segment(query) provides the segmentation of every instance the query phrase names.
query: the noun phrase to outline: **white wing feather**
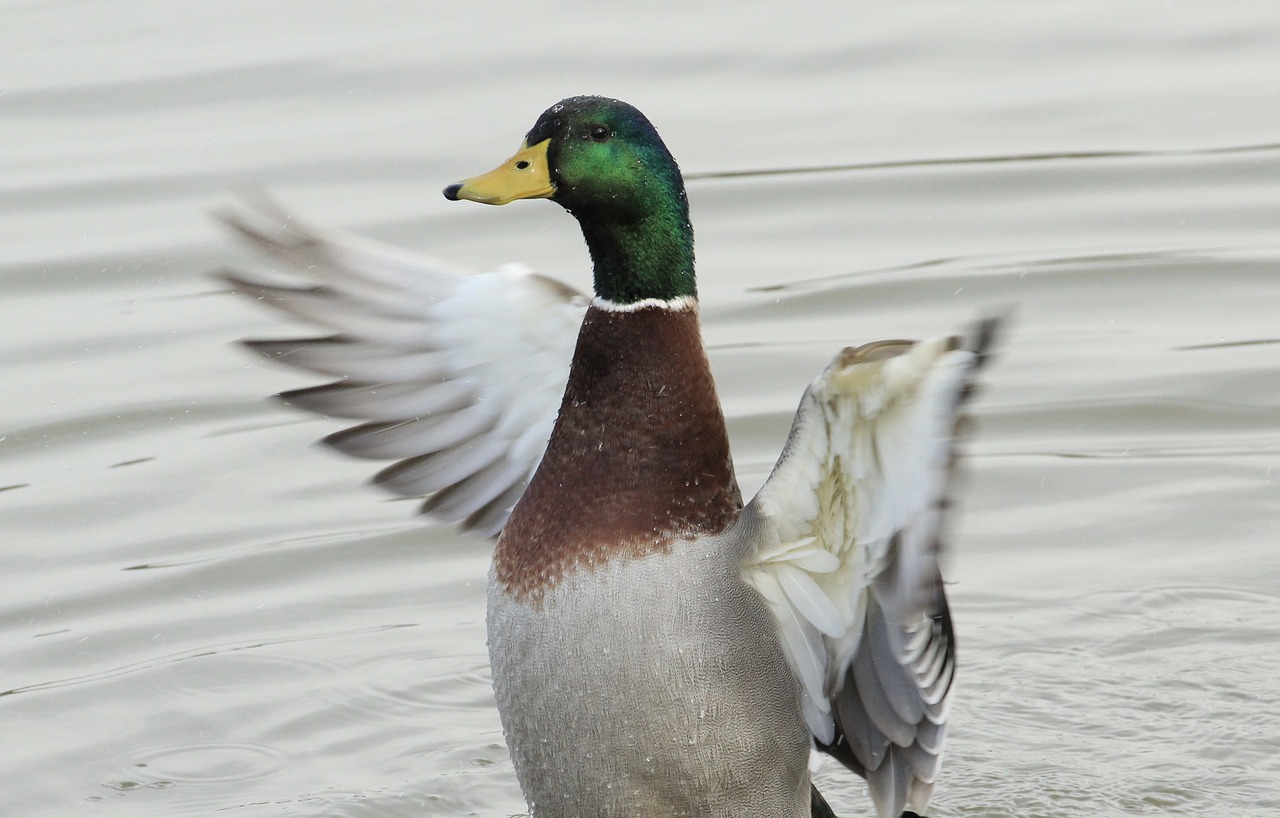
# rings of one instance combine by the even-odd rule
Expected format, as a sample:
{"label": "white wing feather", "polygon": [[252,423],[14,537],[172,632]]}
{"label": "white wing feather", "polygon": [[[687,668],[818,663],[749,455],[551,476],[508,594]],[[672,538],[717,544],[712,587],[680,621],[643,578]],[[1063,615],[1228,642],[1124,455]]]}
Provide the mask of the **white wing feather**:
{"label": "white wing feather", "polygon": [[744,569],[744,578],[763,595],[778,620],[780,641],[801,685],[804,714],[819,746],[865,776],[881,817],[897,817],[908,804],[921,812],[926,806],[940,758],[954,666],[954,642],[937,560],[953,470],[959,410],[972,389],[972,377],[985,357],[998,322],[983,321],[969,339],[947,338],[918,343],[885,342],[843,351],[804,393],[785,449],[768,481],[750,504],[746,517],[762,522],[763,540]]}
{"label": "white wing feather", "polygon": [[240,236],[278,261],[282,282],[236,273],[220,274],[237,292],[328,330],[325,337],[244,342],[269,359],[338,379],[325,385],[282,393],[285,402],[320,414],[364,421],[324,439],[327,444],[355,457],[400,461],[379,472],[373,482],[404,496],[425,496],[422,512],[495,536],[543,455],[564,390],[574,344],[588,302],[585,297],[562,284],[512,264],[495,272],[469,275],[436,262],[337,231],[309,228],[268,200],[255,200],[251,206],[219,215]]}

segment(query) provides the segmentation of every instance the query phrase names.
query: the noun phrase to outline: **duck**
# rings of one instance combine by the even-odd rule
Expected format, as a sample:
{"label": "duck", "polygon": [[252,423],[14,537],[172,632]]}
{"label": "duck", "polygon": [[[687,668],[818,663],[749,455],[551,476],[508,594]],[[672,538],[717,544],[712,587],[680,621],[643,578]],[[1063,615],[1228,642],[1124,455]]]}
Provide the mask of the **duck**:
{"label": "duck", "polygon": [[744,503],[735,475],[726,425],[701,335],[689,204],[679,167],[654,126],[635,106],[604,96],[573,96],[539,115],[515,154],[493,170],[444,187],[445,198],[494,205],[545,198],[567,210],[581,228],[593,267],[589,295],[516,264],[478,275],[346,233],[310,227],[266,199],[221,215],[227,226],[277,260],[274,275],[222,272],[233,291],[327,330],[315,337],[244,341],[261,356],[336,380],[279,394],[285,404],[358,423],[323,440],[351,457],[391,462],[373,482],[402,496],[421,498],[421,513],[496,540],[487,590],[487,635],[496,704],[518,781],[534,818],[835,818],[812,778],[819,759],[829,758],[863,779],[878,818],[924,814],[941,768],[956,669],[956,638],[940,566],[969,404],[1002,320],[982,317],[960,332],[922,341],[884,340],[843,348],[804,390],[781,456],[755,497]]}

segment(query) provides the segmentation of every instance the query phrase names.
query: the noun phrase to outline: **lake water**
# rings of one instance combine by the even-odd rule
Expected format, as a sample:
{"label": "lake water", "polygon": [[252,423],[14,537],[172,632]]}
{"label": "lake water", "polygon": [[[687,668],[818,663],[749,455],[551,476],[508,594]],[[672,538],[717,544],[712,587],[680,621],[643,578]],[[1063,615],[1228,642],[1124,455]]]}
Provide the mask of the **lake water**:
{"label": "lake water", "polygon": [[[979,403],[963,513],[948,568],[962,661],[948,757],[931,811],[934,816],[1278,815],[1280,802],[1280,6],[1260,2],[862,3],[835,5],[336,2],[102,3],[43,0],[0,7],[0,614],[0,790],[10,816],[504,816],[524,812],[490,693],[482,623],[489,544],[413,519],[412,507],[360,486],[372,470],[309,444],[338,425],[294,414],[263,396],[314,381],[254,359],[228,342],[295,331],[214,283],[209,270],[260,263],[207,217],[237,190],[259,185],[305,216],[479,269],[518,259],[585,289],[588,263],[576,227],[553,204],[527,203],[498,210],[445,202],[439,188],[506,158],[543,108],[570,93],[603,93],[632,101],[652,118],[689,175],[706,329],[745,491],[756,489],[776,457],[803,385],[842,344],[950,332],[989,306],[1017,305],[1017,321]],[[870,815],[861,782],[828,764],[818,781],[840,816]],[[818,167],[814,173],[723,177],[723,172]]]}

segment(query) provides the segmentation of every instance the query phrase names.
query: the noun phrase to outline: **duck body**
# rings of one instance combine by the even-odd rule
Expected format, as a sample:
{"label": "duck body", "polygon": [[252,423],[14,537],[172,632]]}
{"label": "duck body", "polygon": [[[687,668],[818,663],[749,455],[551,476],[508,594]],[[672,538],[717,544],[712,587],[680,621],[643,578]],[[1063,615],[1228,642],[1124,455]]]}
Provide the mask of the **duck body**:
{"label": "duck body", "polygon": [[281,395],[294,406],[365,422],[325,438],[331,446],[357,457],[398,460],[374,481],[406,496],[426,496],[422,511],[498,537],[488,587],[488,639],[498,711],[532,818],[834,818],[810,779],[810,750],[819,749],[865,779],[879,818],[926,809],[941,764],[956,658],[954,633],[939,564],[951,498],[961,415],[999,323],[983,320],[968,334],[920,342],[884,341],[842,350],[804,392],[783,452],[763,488],[744,506],[735,478],[726,427],[699,329],[692,231],[680,169],[647,119],[625,102],[574,96],[543,112],[514,156],[493,171],[445,188],[446,197],[499,205],[526,198],[551,198],[578,220],[593,262],[594,299],[524,270],[461,277],[362,240],[308,230],[284,213],[267,214],[278,227],[264,230],[233,214],[226,221],[311,281],[301,288],[223,276],[247,296],[334,330],[327,338],[247,342],[266,356],[340,380]]}
{"label": "duck body", "polygon": [[741,578],[746,544],[733,534],[743,522],[722,415],[701,343],[695,303],[688,298],[631,309],[588,308],[561,409],[544,459],[498,541],[489,591],[488,636],[495,692],[518,777],[537,817],[579,816],[807,816],[809,734],[800,715],[798,685],[759,686],[755,678],[791,679],[765,603]]}

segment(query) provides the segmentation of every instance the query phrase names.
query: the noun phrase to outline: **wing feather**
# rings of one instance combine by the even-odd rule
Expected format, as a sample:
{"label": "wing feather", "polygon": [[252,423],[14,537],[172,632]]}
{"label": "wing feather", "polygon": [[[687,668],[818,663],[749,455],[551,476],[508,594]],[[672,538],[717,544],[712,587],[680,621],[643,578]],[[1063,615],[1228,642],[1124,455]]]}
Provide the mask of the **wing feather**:
{"label": "wing feather", "polygon": [[[527,480],[512,484],[499,496],[462,521],[463,528],[488,536],[497,536],[525,488]],[[432,498],[428,498],[423,504],[423,513],[432,513],[428,506]]]}
{"label": "wing feather", "polygon": [[337,335],[321,338],[245,341],[244,345],[273,361],[326,376],[346,378],[353,372],[359,372],[363,378],[374,382],[422,380],[446,377],[450,369],[447,353],[436,350],[416,351]]}
{"label": "wing feather", "polygon": [[[880,818],[897,817],[908,805],[920,812],[925,808],[939,767],[955,664],[955,642],[938,561],[951,497],[961,408],[973,390],[974,377],[986,358],[999,322],[988,318],[969,335],[921,342],[889,341],[844,350],[804,393],[783,456],[745,514],[760,531],[743,577],[762,594],[777,619],[779,638],[804,692],[803,711],[819,746],[867,778]],[[815,674],[823,680],[815,693]]]}
{"label": "wing feather", "polygon": [[773,573],[762,573],[756,580],[756,587],[775,612],[779,612],[778,622],[783,650],[801,685],[803,714],[810,731],[828,741],[834,740],[834,726],[830,712],[830,703],[823,691],[825,666],[824,649],[820,632],[803,618],[786,600],[786,595]]}
{"label": "wing feather", "polygon": [[782,562],[775,567],[776,578],[788,603],[819,631],[828,636],[837,637],[843,633],[844,625],[840,612],[814,579],[810,571],[802,567],[803,563],[792,564],[787,562]]}
{"label": "wing feather", "polygon": [[325,444],[354,457],[397,461],[374,476],[374,483],[403,496],[423,496],[422,513],[491,535],[498,533],[543,455],[567,380],[570,359],[588,300],[569,287],[516,266],[474,275],[352,235],[309,227],[266,198],[257,198],[219,216],[237,236],[265,253],[276,265],[269,275],[225,271],[217,275],[237,293],[321,329],[321,337],[244,341],[246,346],[273,361],[338,380],[279,394],[284,403],[318,414],[360,422],[323,439]]}
{"label": "wing feather", "polygon": [[448,519],[465,519],[480,512],[497,499],[523,475],[525,465],[505,459],[500,459],[484,469],[430,496],[423,504],[423,511]]}
{"label": "wing feather", "polygon": [[367,423],[328,435],[323,439],[324,443],[350,456],[368,459],[393,459],[408,451],[437,452],[493,430],[494,420],[487,406],[472,405],[451,413],[420,417],[411,421],[403,420]]}

